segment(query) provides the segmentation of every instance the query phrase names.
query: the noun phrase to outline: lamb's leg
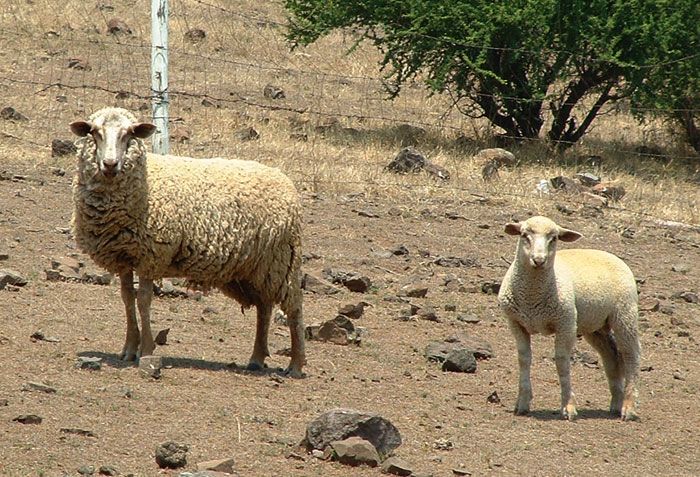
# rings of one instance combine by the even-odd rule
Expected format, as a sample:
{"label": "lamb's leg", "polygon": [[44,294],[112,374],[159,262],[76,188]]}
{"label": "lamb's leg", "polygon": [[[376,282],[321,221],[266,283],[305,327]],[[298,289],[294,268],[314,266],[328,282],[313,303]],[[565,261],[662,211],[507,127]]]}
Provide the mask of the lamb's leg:
{"label": "lamb's leg", "polygon": [[286,372],[290,377],[299,378],[303,377],[302,367],[305,365],[305,333],[303,321],[302,306],[302,298],[300,290],[290,290],[288,298],[281,306],[282,310],[286,315],[291,337],[291,360]]}
{"label": "lamb's leg", "polygon": [[532,391],[530,374],[532,357],[531,346],[531,338],[525,329],[513,320],[509,320],[510,328],[515,339],[518,353],[519,375],[519,383],[517,400],[514,412],[517,415],[523,415],[529,413],[532,396]]}
{"label": "lamb's leg", "polygon": [[637,325],[637,310],[636,305],[630,307],[630,310],[622,313],[615,319],[611,323],[621,360],[621,365],[625,380],[624,391],[624,396],[622,401],[621,412],[622,420],[637,420],[639,417],[637,411],[638,387],[641,359],[641,347],[638,336]]}
{"label": "lamb's leg", "polygon": [[576,340],[576,334],[575,330],[558,330],[555,336],[555,362],[559,378],[561,390],[561,411],[562,417],[571,421],[575,419],[577,414],[575,398],[571,384],[571,364],[570,362]]}
{"label": "lamb's leg", "polygon": [[155,347],[150,324],[150,311],[153,293],[153,280],[139,277],[139,287],[137,295],[137,300],[138,308],[141,319],[141,334],[140,338],[141,344],[139,348],[138,357],[152,355],[154,351]]}
{"label": "lamb's leg", "polygon": [[623,403],[624,377],[622,371],[621,360],[614,337],[608,330],[600,330],[594,333],[583,335],[586,340],[601,356],[608,381],[611,395],[610,412],[614,415],[620,416]]}
{"label": "lamb's leg", "polygon": [[120,273],[121,292],[121,296],[125,306],[127,322],[126,339],[122,350],[119,356],[121,360],[131,361],[135,360],[140,341],[139,334],[139,329],[136,316],[136,295],[134,288],[133,271]]}
{"label": "lamb's leg", "polygon": [[247,369],[252,370],[259,370],[264,368],[264,360],[270,355],[268,347],[268,340],[269,328],[273,306],[269,303],[261,300],[256,305],[257,314],[256,333],[253,351]]}

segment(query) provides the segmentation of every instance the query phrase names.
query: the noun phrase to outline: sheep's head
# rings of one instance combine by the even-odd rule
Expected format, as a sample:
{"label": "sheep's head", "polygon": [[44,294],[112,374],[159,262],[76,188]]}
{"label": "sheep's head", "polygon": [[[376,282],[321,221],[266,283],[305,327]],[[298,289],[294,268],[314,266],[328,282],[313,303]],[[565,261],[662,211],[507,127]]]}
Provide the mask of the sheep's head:
{"label": "sheep's head", "polygon": [[583,236],[579,233],[559,226],[549,218],[541,216],[536,216],[522,222],[508,223],[505,227],[505,232],[510,235],[519,235],[518,254],[518,259],[534,268],[541,268],[552,265],[558,241],[574,242]]}
{"label": "sheep's head", "polygon": [[70,124],[71,131],[78,136],[84,137],[91,135],[94,140],[96,147],[95,159],[100,172],[107,178],[112,178],[121,172],[124,164],[126,151],[132,138],[144,139],[150,136],[155,132],[156,128],[153,124],[144,122],[140,123],[133,120],[133,116],[126,111],[114,108],[105,110],[105,114],[96,113],[87,121],[76,121]]}

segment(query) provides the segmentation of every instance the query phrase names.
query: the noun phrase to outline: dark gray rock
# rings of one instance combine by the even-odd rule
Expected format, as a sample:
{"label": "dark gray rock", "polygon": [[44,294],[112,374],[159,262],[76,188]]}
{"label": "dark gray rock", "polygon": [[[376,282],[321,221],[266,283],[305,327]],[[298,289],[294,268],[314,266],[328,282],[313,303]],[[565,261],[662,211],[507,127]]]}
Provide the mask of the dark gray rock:
{"label": "dark gray rock", "polygon": [[5,120],[18,121],[26,121],[29,119],[25,115],[21,113],[11,106],[8,106],[0,110],[0,118]]}
{"label": "dark gray rock", "polygon": [[307,425],[305,438],[302,442],[309,450],[313,449],[324,450],[332,442],[346,439],[350,437],[357,436],[370,442],[381,455],[387,455],[400,446],[402,441],[398,429],[388,420],[376,414],[364,413],[349,409],[333,409],[319,416]]}
{"label": "dark gray rock", "polygon": [[80,475],[89,476],[94,475],[95,471],[95,467],[91,465],[84,465],[86,466],[81,466],[77,471]]}
{"label": "dark gray rock", "polygon": [[313,293],[318,294],[330,295],[339,293],[340,289],[336,287],[327,281],[309,274],[305,273],[302,279],[302,289]]}
{"label": "dark gray rock", "polygon": [[419,309],[416,314],[417,318],[428,321],[437,322],[441,321],[433,307],[426,306]]}
{"label": "dark gray rock", "polygon": [[167,344],[167,339],[170,328],[167,328],[160,330],[157,334],[154,339],[155,344],[161,346],[163,346]]}
{"label": "dark gray rock", "polygon": [[477,359],[489,359],[494,356],[493,349],[489,343],[479,338],[467,336],[460,336],[454,335],[441,342],[435,341],[430,343],[426,346],[425,353],[426,358],[431,361],[443,362],[453,350],[463,349],[472,354]]}
{"label": "dark gray rock", "polygon": [[681,299],[688,303],[697,304],[700,302],[700,299],[697,293],[689,291],[685,291],[678,293],[676,296]]}
{"label": "dark gray rock", "polygon": [[26,415],[21,415],[14,418],[11,420],[24,424],[40,424],[44,420],[40,416],[32,414],[24,414]]}
{"label": "dark gray rock", "polygon": [[484,282],[481,287],[482,292],[491,295],[496,295],[500,292],[501,283],[496,281],[487,281],[489,282]]}
{"label": "dark gray rock", "polygon": [[73,140],[69,139],[53,139],[51,145],[51,157],[60,157],[68,155],[72,155],[77,152],[77,148],[75,145]]}
{"label": "dark gray rock", "polygon": [[424,155],[419,152],[414,148],[409,146],[401,150],[398,154],[385,168],[389,171],[402,174],[421,171],[425,167],[427,160]]}
{"label": "dark gray rock", "polygon": [[99,475],[111,476],[115,476],[119,475],[119,473],[115,467],[110,465],[102,465],[98,470]]}
{"label": "dark gray rock", "polygon": [[187,445],[179,444],[173,441],[168,441],[161,444],[156,448],[155,455],[155,459],[158,466],[163,469],[167,468],[174,469],[184,467],[187,463],[187,453],[189,449]]}
{"label": "dark gray rock", "polygon": [[372,467],[376,467],[382,461],[375,447],[368,441],[357,436],[353,436],[343,440],[337,441],[333,441],[330,445],[334,451],[333,458],[341,463],[352,466],[365,465]]}
{"label": "dark gray rock", "polygon": [[77,359],[76,368],[83,369],[98,371],[101,369],[102,363],[102,358],[96,357],[84,357],[82,356]]}
{"label": "dark gray rock", "polygon": [[446,371],[468,373],[475,373],[477,368],[477,363],[473,353],[465,348],[457,348],[448,353],[442,366],[442,370]]}
{"label": "dark gray rock", "polygon": [[0,291],[8,285],[11,285],[17,287],[22,287],[27,285],[28,281],[26,278],[22,277],[19,273],[9,269],[0,269]]}
{"label": "dark gray rock", "polygon": [[280,99],[285,99],[286,95],[283,89],[277,86],[271,84],[267,84],[263,89],[263,93],[264,97],[275,100]]}
{"label": "dark gray rock", "polygon": [[370,304],[363,301],[361,301],[355,304],[351,303],[342,306],[338,311],[338,313],[352,319],[359,319],[363,315],[365,307],[370,306]]}

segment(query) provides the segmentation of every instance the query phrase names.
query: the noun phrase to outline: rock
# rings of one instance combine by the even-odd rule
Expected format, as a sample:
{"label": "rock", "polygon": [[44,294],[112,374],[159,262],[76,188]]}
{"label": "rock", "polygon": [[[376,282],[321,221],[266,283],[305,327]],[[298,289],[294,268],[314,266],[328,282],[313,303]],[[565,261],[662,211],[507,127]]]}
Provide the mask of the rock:
{"label": "rock", "polygon": [[29,382],[24,384],[22,388],[23,391],[31,391],[42,392],[48,394],[53,394],[57,393],[57,389],[44,383],[38,382]]}
{"label": "rock", "polygon": [[84,271],[81,275],[81,280],[85,283],[89,283],[99,285],[107,286],[111,284],[114,277],[111,273],[107,272],[102,272]]}
{"label": "rock", "polygon": [[275,100],[280,99],[284,99],[286,96],[285,92],[281,88],[271,84],[267,84],[263,89],[263,93],[264,97]]}
{"label": "rock", "polygon": [[115,476],[119,475],[119,473],[115,467],[110,465],[102,465],[98,470],[99,475],[111,476]]}
{"label": "rock", "polygon": [[162,356],[150,355],[152,356],[140,356],[138,366],[142,375],[155,379],[159,379],[161,377],[162,363]]}
{"label": "rock", "polygon": [[19,121],[27,121],[28,119],[26,116],[12,107],[8,106],[0,110],[0,118],[4,120]]}
{"label": "rock", "polygon": [[413,470],[407,462],[397,457],[390,457],[383,462],[381,468],[383,473],[401,476],[410,476],[413,474]]}
{"label": "rock", "polygon": [[484,282],[481,287],[482,292],[489,295],[496,295],[500,292],[501,283],[496,281],[487,281],[489,282]]}
{"label": "rock", "polygon": [[208,471],[223,472],[231,474],[234,472],[234,466],[235,462],[233,457],[229,458],[214,460],[198,463],[196,464],[197,471]]}
{"label": "rock", "polygon": [[454,335],[449,337],[443,341],[435,341],[431,342],[427,345],[424,353],[427,359],[431,361],[443,362],[452,351],[458,349],[464,349],[474,355],[475,358],[480,360],[494,358],[494,353],[490,344],[484,340],[475,337]]}
{"label": "rock", "polygon": [[613,201],[618,201],[624,196],[626,192],[624,187],[611,182],[602,182],[592,187],[591,190],[594,193],[605,197]]}
{"label": "rock", "polygon": [[167,329],[163,329],[158,332],[154,339],[155,344],[161,346],[167,345],[167,339],[170,328],[165,328]]}
{"label": "rock", "polygon": [[650,311],[654,312],[659,311],[661,304],[660,300],[653,298],[640,298],[639,303],[639,311]]}
{"label": "rock", "polygon": [[9,269],[0,269],[0,291],[8,285],[11,285],[17,287],[23,287],[29,282],[17,272]]}
{"label": "rock", "polygon": [[192,135],[191,131],[185,127],[180,126],[173,129],[170,133],[170,139],[176,143],[180,144],[184,144],[190,142]]}
{"label": "rock", "polygon": [[131,35],[133,32],[129,26],[122,20],[117,18],[112,18],[107,23],[107,31],[109,34],[116,35],[123,34],[127,35]]}
{"label": "rock", "polygon": [[67,68],[72,69],[83,71],[89,71],[92,69],[86,59],[80,58],[69,58],[67,62]]}
{"label": "rock", "polygon": [[586,172],[579,172],[575,176],[581,184],[587,187],[593,187],[601,182],[601,178],[594,174]]}
{"label": "rock", "polygon": [[[671,270],[675,272],[683,274],[687,274],[691,269],[691,268],[688,264],[684,263],[678,263],[680,264],[676,264],[672,265]],[[0,270],[0,283],[1,285],[2,274],[2,270]]]}
{"label": "rock", "polygon": [[240,129],[233,133],[234,138],[241,141],[249,141],[258,139],[260,136],[257,130],[252,127],[245,127]]}
{"label": "rock", "polygon": [[465,323],[471,324],[475,324],[480,323],[481,319],[475,315],[470,313],[458,313],[456,317],[458,321]]}
{"label": "rock", "polygon": [[494,164],[497,169],[504,166],[509,167],[515,166],[516,162],[515,154],[503,148],[488,148],[478,151],[474,158],[474,159]]}
{"label": "rock", "polygon": [[322,279],[309,274],[305,273],[302,279],[302,289],[317,294],[332,295],[340,292],[340,289],[334,286],[330,283]]}
{"label": "rock", "polygon": [[410,146],[401,150],[397,155],[386,167],[386,169],[392,172],[402,174],[417,172],[423,169],[428,161],[425,156],[412,147]]}
{"label": "rock", "polygon": [[445,181],[449,180],[451,176],[449,172],[444,168],[440,166],[430,162],[429,162],[424,165],[424,170],[435,178]]}
{"label": "rock", "polygon": [[406,286],[402,288],[402,295],[413,298],[422,298],[426,297],[429,290],[428,287],[422,286]]}
{"label": "rock", "polygon": [[163,469],[167,468],[174,469],[184,467],[187,463],[187,458],[188,446],[177,443],[173,441],[168,441],[163,443],[156,448],[155,455],[155,459],[158,466]]}
{"label": "rock", "polygon": [[583,191],[583,187],[578,183],[572,179],[564,176],[557,176],[548,180],[552,186],[555,190],[561,190],[567,192],[574,193],[578,193]]}
{"label": "rock", "polygon": [[14,418],[11,420],[24,424],[40,424],[43,420],[40,416],[32,414],[27,414],[25,415],[21,415]]}
{"label": "rock", "polygon": [[353,319],[359,319],[363,315],[365,306],[366,307],[371,305],[367,302],[361,301],[355,304],[351,303],[342,306],[338,311],[339,314],[346,316]]}
{"label": "rock", "polygon": [[53,139],[51,145],[51,157],[60,157],[77,153],[77,148],[72,140],[68,139]]}
{"label": "rock", "polygon": [[318,340],[326,341],[341,345],[347,345],[349,342],[348,331],[342,328],[332,321],[327,321],[321,325],[318,331]]}
{"label": "rock", "polygon": [[56,343],[60,342],[60,339],[55,337],[47,336],[46,336],[42,330],[38,330],[36,331],[30,335],[30,339],[34,342],[41,341]]}
{"label": "rock", "polygon": [[405,256],[409,254],[409,251],[407,247],[403,245],[398,245],[390,250],[389,252],[393,255],[398,256]]}
{"label": "rock", "polygon": [[431,306],[426,306],[419,309],[416,314],[417,318],[427,321],[437,322],[441,321],[438,316],[436,312]]}
{"label": "rock", "polygon": [[356,436],[354,436],[343,440],[331,442],[331,446],[334,452],[334,459],[344,464],[354,466],[363,465],[367,465],[371,467],[376,467],[381,460],[376,448],[368,441]]}
{"label": "rock", "polygon": [[92,431],[83,429],[75,428],[60,428],[60,432],[77,435],[85,437],[90,437],[95,438],[98,436]]}
{"label": "rock", "polygon": [[499,178],[498,162],[494,161],[488,161],[482,168],[481,174],[483,181],[488,182]]}
{"label": "rock", "polygon": [[487,402],[494,404],[500,404],[501,401],[497,391],[493,391],[487,398]]}
{"label": "rock", "polygon": [[447,256],[449,257],[438,257],[432,262],[436,265],[444,267],[450,267],[455,268],[463,266],[469,267],[473,267],[477,265],[476,259],[467,258],[461,257]]}
{"label": "rock", "polygon": [[365,293],[371,286],[371,281],[368,277],[364,276],[353,276],[343,280],[342,284],[351,291],[359,293]]}
{"label": "rock", "polygon": [[457,348],[448,353],[442,366],[442,370],[446,371],[468,373],[476,373],[477,363],[473,353],[467,349],[463,348]]}
{"label": "rock", "polygon": [[94,475],[95,471],[95,467],[91,465],[84,465],[86,466],[82,466],[76,471],[81,475],[89,476]]}
{"label": "rock", "polygon": [[102,362],[102,358],[96,357],[87,357],[79,356],[75,367],[79,369],[84,369],[97,371],[101,370]]}
{"label": "rock", "polygon": [[200,42],[206,38],[206,33],[203,29],[199,28],[191,28],[184,35],[185,39],[192,43],[196,43]]}
{"label": "rock", "polygon": [[677,294],[678,298],[682,299],[688,303],[696,304],[700,303],[700,299],[697,293],[689,291],[684,291]]}
{"label": "rock", "polygon": [[471,476],[472,474],[473,473],[465,469],[459,468],[454,468],[453,467],[452,472],[455,476]]}
{"label": "rock", "polygon": [[388,455],[395,449],[400,446],[402,441],[398,429],[388,420],[376,414],[364,413],[349,409],[333,409],[317,417],[307,425],[305,439],[301,442],[309,450],[314,449],[323,450],[333,442],[356,436],[369,441],[381,455]]}

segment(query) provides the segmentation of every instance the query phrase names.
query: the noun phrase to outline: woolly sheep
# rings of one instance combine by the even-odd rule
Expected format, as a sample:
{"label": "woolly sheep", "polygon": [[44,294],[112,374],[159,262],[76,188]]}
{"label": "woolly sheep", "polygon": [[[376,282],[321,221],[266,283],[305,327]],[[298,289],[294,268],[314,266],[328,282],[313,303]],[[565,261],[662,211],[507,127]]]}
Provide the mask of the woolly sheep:
{"label": "woolly sheep", "polygon": [[[76,242],[98,265],[120,276],[122,298],[126,309],[127,325],[126,340],[119,358],[129,360],[152,354],[155,347],[150,326],[150,310],[154,280],[166,277],[184,277],[190,283],[203,288],[217,288],[246,308],[255,306],[257,310],[257,329],[249,369],[261,369],[268,355],[268,330],[273,306],[278,304],[287,317],[291,335],[292,354],[288,374],[299,377],[305,360],[300,282],[301,250],[300,202],[294,184],[280,171],[249,160],[199,159],[148,154],[143,140],[155,131],[155,125],[137,121],[129,111],[119,108],[104,108],[91,115],[88,120],[71,122],[70,128],[78,137],[78,168],[73,183],[74,211],[72,225]],[[136,306],[142,319],[140,334],[136,318]],[[134,271],[139,277],[138,293],[134,289]]]}
{"label": "woolly sheep", "polygon": [[610,412],[627,420],[637,419],[637,388],[640,364],[640,346],[637,329],[638,313],[638,297],[635,279],[630,269],[621,259],[604,251],[589,249],[572,249],[557,251],[557,241],[572,242],[582,237],[579,233],[559,226],[549,218],[537,216],[522,222],[506,224],[505,233],[519,236],[515,258],[503,279],[498,299],[517,344],[519,367],[519,387],[515,413],[521,415],[529,412],[532,395],[530,378],[531,354],[531,334],[555,334],[555,361],[561,388],[561,412],[564,419],[574,420],[577,414],[570,376],[570,361],[577,336],[582,335],[601,356],[611,392]]}

